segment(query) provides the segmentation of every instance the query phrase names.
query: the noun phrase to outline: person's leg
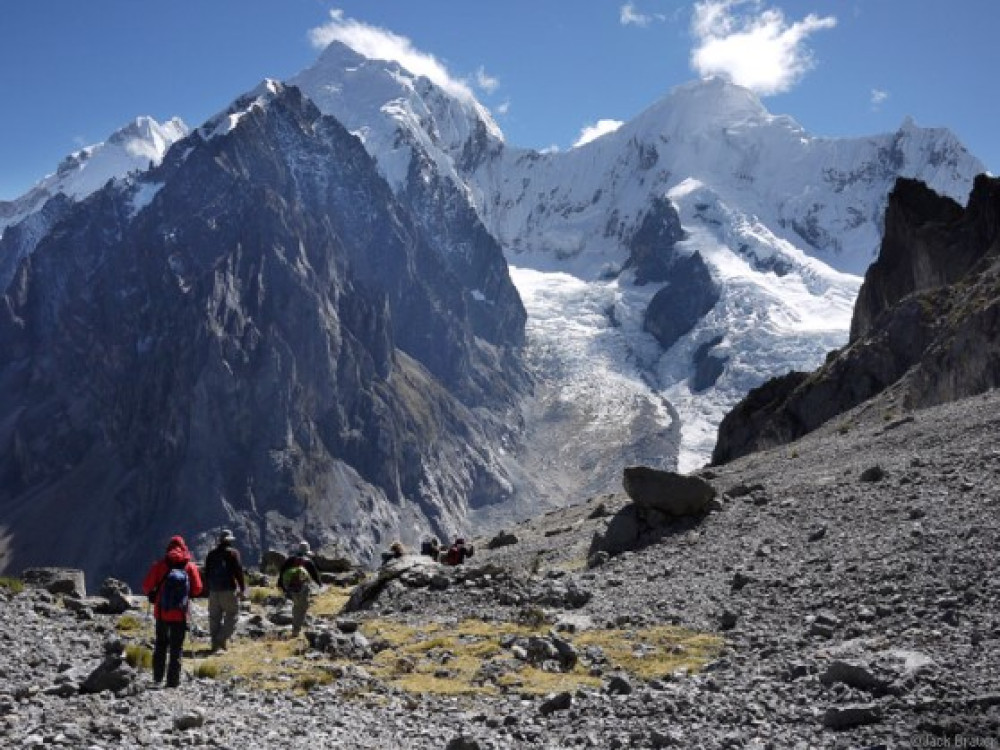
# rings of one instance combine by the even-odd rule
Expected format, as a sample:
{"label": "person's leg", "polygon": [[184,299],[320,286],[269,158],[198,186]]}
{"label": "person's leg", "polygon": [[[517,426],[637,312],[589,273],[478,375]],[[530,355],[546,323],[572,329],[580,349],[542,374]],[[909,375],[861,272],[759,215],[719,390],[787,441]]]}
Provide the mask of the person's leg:
{"label": "person's leg", "polygon": [[221,596],[224,592],[210,591],[208,601],[209,634],[211,647],[213,651],[220,647],[221,643],[224,639],[220,638],[220,629],[224,611]]}
{"label": "person's leg", "polygon": [[165,670],[169,636],[168,624],[158,619],[155,622],[155,638],[152,664],[153,662],[153,678],[154,682],[159,683],[163,681]]}
{"label": "person's leg", "polygon": [[293,604],[292,611],[292,635],[297,637],[304,623],[309,602],[309,593],[307,589],[295,594],[292,599]]}
{"label": "person's leg", "polygon": [[218,646],[221,648],[226,648],[235,631],[238,622],[239,602],[236,591],[226,591],[219,594],[220,622],[217,635],[218,639]]}
{"label": "person's leg", "polygon": [[182,651],[187,629],[187,622],[179,622],[177,623],[169,623],[169,660],[167,670],[167,687],[178,687],[180,680]]}

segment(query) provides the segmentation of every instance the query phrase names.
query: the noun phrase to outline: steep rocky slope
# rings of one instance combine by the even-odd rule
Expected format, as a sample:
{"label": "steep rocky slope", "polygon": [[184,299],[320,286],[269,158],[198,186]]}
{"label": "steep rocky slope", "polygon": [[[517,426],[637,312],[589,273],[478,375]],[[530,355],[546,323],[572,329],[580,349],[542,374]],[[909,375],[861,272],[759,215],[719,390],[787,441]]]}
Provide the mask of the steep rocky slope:
{"label": "steep rocky slope", "polygon": [[793,373],[775,379],[754,390],[722,421],[712,462],[716,463],[792,440],[897,383],[901,399],[909,409],[927,406],[985,391],[1000,383],[1000,180],[983,175],[976,179],[966,208],[937,195],[919,182],[901,179],[891,195],[886,215],[886,231],[879,257],[867,273],[855,307],[849,345],[829,355],[824,365],[811,374]]}
{"label": "steep rocky slope", "polygon": [[[489,550],[491,536],[477,541],[476,555],[462,568],[419,567],[386,586],[371,606],[358,612],[314,616],[298,648],[287,652],[287,627],[275,602],[257,601],[242,615],[235,648],[245,643],[267,674],[269,688],[240,676],[198,669],[213,659],[190,657],[180,690],[150,691],[148,674],[121,670],[112,691],[79,692],[102,659],[105,640],[145,643],[149,630],[142,611],[128,612],[131,622],[98,611],[102,600],[28,591],[12,596],[0,588],[0,737],[11,746],[143,747],[147,746],[413,748],[637,747],[792,748],[988,747],[1000,733],[1000,578],[995,550],[999,542],[1000,455],[994,441],[1000,425],[1000,392],[992,392],[905,415],[886,396],[785,447],[754,454],[704,474],[720,493],[721,507],[703,518],[669,523],[655,542],[587,569],[585,560],[592,538],[628,500],[619,494],[595,498],[508,529],[502,545]],[[655,636],[664,624],[683,626],[725,641],[696,675],[672,668]],[[536,649],[551,651],[552,665],[531,672],[539,684],[514,680]],[[475,655],[485,664],[459,694],[434,692],[431,687],[452,685]],[[541,622],[535,641],[505,636],[513,622]],[[194,648],[204,651],[204,609],[198,604]],[[424,633],[419,649],[403,648],[395,633]],[[673,658],[692,658],[694,646],[676,645]]]}
{"label": "steep rocky slope", "polygon": [[448,534],[464,525],[470,498],[483,506],[506,499],[512,488],[495,450],[516,423],[516,402],[526,384],[518,354],[525,317],[498,247],[471,213],[450,213],[427,194],[417,210],[394,196],[357,140],[293,88],[269,82],[175,146],[161,165],[139,178],[109,185],[75,206],[19,265],[0,307],[0,447],[1,569],[11,571],[47,561],[83,566],[92,574],[137,567],[174,530],[207,545],[220,527],[237,527],[253,556],[303,535],[318,543],[335,537],[364,558],[387,537],[429,529]]}

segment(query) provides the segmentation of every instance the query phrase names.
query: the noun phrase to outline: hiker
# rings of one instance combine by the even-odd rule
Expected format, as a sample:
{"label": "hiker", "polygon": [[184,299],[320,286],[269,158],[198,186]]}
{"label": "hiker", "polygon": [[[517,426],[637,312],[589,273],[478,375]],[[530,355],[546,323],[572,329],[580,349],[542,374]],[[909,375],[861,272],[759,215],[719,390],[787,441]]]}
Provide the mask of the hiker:
{"label": "hiker", "polygon": [[421,554],[430,557],[433,561],[438,561],[441,549],[439,540],[435,537],[431,537],[430,539],[423,542],[421,546]]}
{"label": "hiker", "polygon": [[286,560],[279,571],[279,586],[286,596],[292,600],[292,636],[297,638],[304,623],[309,603],[311,583],[321,586],[321,582],[317,568],[311,558],[312,552],[308,542],[302,541]]}
{"label": "hiker", "polygon": [[200,596],[203,587],[201,577],[182,536],[173,536],[168,543],[165,556],[153,563],[143,582],[142,588],[150,602],[154,603],[155,639],[153,658],[153,682],[160,685],[166,675],[166,686],[172,688],[179,686],[183,644],[186,636],[189,598]]}
{"label": "hiker", "polygon": [[457,538],[453,544],[449,548],[445,554],[444,563],[448,565],[458,565],[463,564],[466,558],[474,556],[474,546],[466,543],[465,538]]}
{"label": "hiker", "polygon": [[406,554],[405,549],[401,542],[395,540],[390,546],[389,552],[382,552],[382,564],[384,565],[402,557]]}
{"label": "hiker", "polygon": [[245,583],[243,566],[239,552],[234,546],[235,538],[231,530],[226,529],[221,532],[217,546],[210,551],[206,557],[204,568],[209,594],[208,606],[211,649],[213,653],[226,649],[229,640],[235,631],[238,619],[239,601],[245,597]]}

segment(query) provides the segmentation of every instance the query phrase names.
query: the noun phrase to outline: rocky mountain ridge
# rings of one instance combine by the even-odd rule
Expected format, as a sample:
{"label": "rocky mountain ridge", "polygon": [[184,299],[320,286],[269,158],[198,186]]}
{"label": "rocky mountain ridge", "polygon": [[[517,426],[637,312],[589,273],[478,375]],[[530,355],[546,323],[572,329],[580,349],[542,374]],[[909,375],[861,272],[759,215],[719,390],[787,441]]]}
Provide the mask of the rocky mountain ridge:
{"label": "rocky mountain ridge", "polygon": [[[358,141],[293,88],[270,81],[176,145],[160,165],[142,176],[101,189],[71,209],[20,265],[5,295],[0,320],[0,499],[4,527],[1,568],[12,571],[53,559],[85,568],[91,575],[141,567],[167,528],[186,535],[199,550],[223,527],[237,528],[252,556],[304,536],[318,543],[335,539],[364,559],[387,538],[430,530],[447,535],[464,527],[469,505],[503,502],[512,487],[495,449],[517,425],[516,402],[527,383],[518,355],[525,317],[497,245],[471,214],[424,215],[392,194]],[[436,197],[423,197],[419,210],[429,212]],[[465,248],[462,255],[450,252],[445,239]]]}
{"label": "rocky mountain ridge", "polygon": [[850,344],[830,354],[821,368],[812,373],[794,372],[771,381],[754,390],[722,422],[712,462],[721,463],[763,448],[787,443],[888,389],[906,409],[916,409],[980,393],[1000,385],[1000,352],[997,333],[1000,328],[1000,180],[983,175],[977,178],[966,208],[934,192],[918,181],[900,180],[891,195],[886,216],[886,232],[879,258],[867,272],[853,316]]}

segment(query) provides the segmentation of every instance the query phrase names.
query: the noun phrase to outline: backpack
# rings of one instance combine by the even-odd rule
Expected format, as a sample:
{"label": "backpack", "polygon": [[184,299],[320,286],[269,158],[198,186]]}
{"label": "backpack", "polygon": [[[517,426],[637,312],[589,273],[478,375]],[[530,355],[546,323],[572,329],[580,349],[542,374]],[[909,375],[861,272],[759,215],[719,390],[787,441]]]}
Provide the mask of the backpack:
{"label": "backpack", "polygon": [[211,552],[206,561],[205,574],[210,591],[224,591],[234,589],[234,577],[231,568],[234,561],[232,553],[228,550]]}
{"label": "backpack", "polygon": [[159,608],[161,613],[175,611],[186,613],[188,607],[190,586],[187,572],[186,567],[171,568],[160,584]]}
{"label": "backpack", "polygon": [[294,594],[303,591],[307,586],[311,577],[307,569],[301,563],[301,561],[296,561],[281,574],[281,584],[282,588],[285,592]]}
{"label": "backpack", "polygon": [[457,545],[452,545],[448,550],[445,557],[445,563],[452,566],[462,564],[462,556],[460,547]]}

